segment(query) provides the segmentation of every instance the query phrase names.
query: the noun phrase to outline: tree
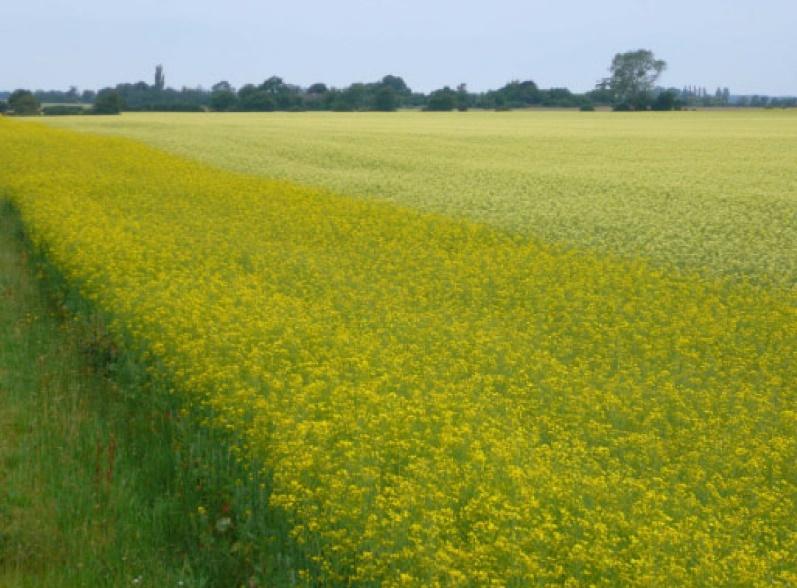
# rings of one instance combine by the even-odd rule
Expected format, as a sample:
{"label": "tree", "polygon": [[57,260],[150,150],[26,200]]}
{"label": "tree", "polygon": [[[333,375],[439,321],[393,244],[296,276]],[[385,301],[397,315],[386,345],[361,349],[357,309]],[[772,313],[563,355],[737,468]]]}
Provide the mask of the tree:
{"label": "tree", "polygon": [[465,83],[461,83],[456,87],[457,97],[457,110],[461,112],[467,111],[469,107],[470,103],[470,96],[467,90],[467,86]]}
{"label": "tree", "polygon": [[0,100],[0,114],[5,113],[7,110],[7,102]]}
{"label": "tree", "polygon": [[641,49],[636,51],[615,54],[610,67],[611,76],[606,80],[608,88],[612,91],[615,105],[627,105],[629,109],[640,110],[646,109],[650,101],[650,96],[656,81],[660,75],[666,68],[666,62],[655,58],[654,54],[648,50]]}
{"label": "tree", "polygon": [[329,90],[325,83],[315,83],[308,87],[306,93],[313,95],[321,95],[326,94]]}
{"label": "tree", "polygon": [[275,108],[275,102],[271,95],[259,88],[251,84],[247,84],[238,90],[238,106],[240,110],[247,111],[273,111]]}
{"label": "tree", "polygon": [[431,93],[425,110],[430,111],[451,111],[457,106],[457,93],[448,86],[445,86],[444,88],[436,90]]}
{"label": "tree", "polygon": [[550,89],[540,91],[541,98],[543,106],[554,107],[575,107],[583,104],[584,100],[574,95],[566,88],[550,88]]}
{"label": "tree", "polygon": [[165,76],[163,70],[163,65],[157,65],[155,71],[154,88],[159,91],[164,90],[165,86]]}
{"label": "tree", "polygon": [[230,92],[234,92],[234,89],[228,81],[224,80],[219,82],[218,82],[211,87],[211,92],[224,91]]}
{"label": "tree", "polygon": [[210,105],[213,110],[221,112],[234,109],[238,101],[233,88],[227,81],[222,81],[213,85],[211,89]]}
{"label": "tree", "polygon": [[[608,86],[608,80],[601,80],[592,91],[586,93],[586,99],[590,101],[591,104],[606,105],[611,105],[614,101],[614,97],[612,92]],[[686,90],[684,87],[684,93]]]}
{"label": "tree", "polygon": [[411,90],[401,76],[387,75],[382,78],[381,83],[382,85],[390,87],[399,97],[407,97],[411,95]]}
{"label": "tree", "polygon": [[281,110],[291,110],[299,108],[301,104],[300,88],[293,85],[286,84],[282,78],[278,76],[272,76],[263,82],[257,89],[271,98],[275,108]]}
{"label": "tree", "polygon": [[212,109],[218,112],[230,111],[234,109],[238,101],[235,92],[228,90],[216,90],[211,93],[210,101],[210,105]]}
{"label": "tree", "polygon": [[118,91],[111,88],[106,88],[99,91],[96,96],[92,112],[95,114],[119,114],[123,107],[123,101]]}
{"label": "tree", "polygon": [[397,107],[398,101],[397,93],[391,86],[384,84],[380,84],[374,94],[373,105],[373,110],[385,112],[395,111]]}
{"label": "tree", "polygon": [[368,93],[366,85],[362,83],[354,83],[344,89],[335,95],[332,105],[332,110],[345,112],[362,110],[368,106],[367,101]]}
{"label": "tree", "polygon": [[17,115],[34,115],[39,114],[40,108],[40,104],[32,92],[22,89],[18,89],[11,94],[8,100],[8,109]]}
{"label": "tree", "polygon": [[681,104],[678,98],[678,92],[674,89],[669,89],[660,92],[654,101],[652,102],[651,109],[655,111],[664,111],[681,110]]}

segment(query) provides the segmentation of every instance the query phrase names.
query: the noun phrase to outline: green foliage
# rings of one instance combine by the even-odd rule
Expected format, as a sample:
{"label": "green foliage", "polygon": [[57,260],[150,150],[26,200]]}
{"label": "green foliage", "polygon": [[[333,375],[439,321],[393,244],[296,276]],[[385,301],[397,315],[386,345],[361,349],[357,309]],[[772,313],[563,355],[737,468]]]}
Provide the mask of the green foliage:
{"label": "green foliage", "polygon": [[436,90],[431,93],[425,110],[430,111],[450,111],[457,107],[458,99],[457,92],[446,85],[443,89]]}
{"label": "green foliage", "polygon": [[0,100],[0,114],[5,113],[7,110],[8,106],[6,101],[4,101]]}
{"label": "green foliage", "polygon": [[243,111],[273,111],[275,108],[275,102],[272,96],[265,91],[251,84],[247,84],[238,91],[238,108]]}
{"label": "green foliage", "polygon": [[542,106],[555,107],[576,107],[583,103],[583,98],[577,96],[572,93],[566,88],[552,88],[540,92]]}
{"label": "green foliage", "polygon": [[659,93],[653,101],[650,108],[655,111],[664,111],[681,110],[681,103],[675,90],[666,90]]}
{"label": "green foliage", "polygon": [[42,114],[49,116],[83,115],[85,111],[83,107],[78,105],[53,105],[51,106],[46,106],[42,108]]}
{"label": "green foliage", "polygon": [[645,110],[650,102],[650,96],[656,81],[660,75],[666,68],[666,62],[655,58],[654,54],[648,50],[640,49],[640,50],[616,54],[610,66],[610,77],[605,80],[605,85],[612,93],[615,104],[625,105],[631,110]]}
{"label": "green foliage", "polygon": [[467,111],[473,102],[471,95],[468,93],[466,84],[462,83],[457,86],[457,110],[461,112]]}
{"label": "green foliage", "polygon": [[228,81],[221,81],[211,86],[210,107],[217,112],[229,111],[234,110],[238,103],[238,99],[234,89]]}
{"label": "green foliage", "polygon": [[373,110],[377,111],[388,112],[395,111],[398,103],[398,97],[395,90],[391,86],[382,84],[375,92],[373,102]]}
{"label": "green foliage", "polygon": [[155,72],[154,86],[155,90],[160,91],[165,90],[165,76],[163,70],[163,65],[157,65]]}
{"label": "green foliage", "polygon": [[110,88],[106,88],[99,91],[95,100],[92,112],[94,114],[106,115],[119,114],[124,107],[124,103],[118,91]]}
{"label": "green foliage", "polygon": [[382,78],[380,85],[390,87],[399,97],[405,98],[411,95],[411,90],[401,76],[387,75]]}
{"label": "green foliage", "polygon": [[487,92],[483,98],[480,105],[486,108],[493,108],[506,107],[507,109],[516,108],[521,108],[541,104],[543,97],[536,83],[530,80],[523,81],[513,80],[497,90]]}
{"label": "green foliage", "polygon": [[220,112],[234,110],[238,102],[238,98],[234,92],[227,90],[216,90],[212,92],[210,100],[210,105],[213,110]]}
{"label": "green foliage", "polygon": [[8,101],[8,110],[12,113],[19,116],[36,115],[40,113],[40,104],[32,92],[22,89],[18,89],[11,94]]}

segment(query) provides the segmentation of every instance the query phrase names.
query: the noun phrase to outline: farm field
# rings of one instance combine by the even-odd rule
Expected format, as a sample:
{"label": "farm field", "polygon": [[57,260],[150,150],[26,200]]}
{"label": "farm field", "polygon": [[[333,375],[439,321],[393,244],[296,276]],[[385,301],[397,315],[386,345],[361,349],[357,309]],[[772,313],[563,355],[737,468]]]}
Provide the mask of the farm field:
{"label": "farm field", "polygon": [[797,278],[797,167],[792,163],[797,146],[797,111],[745,111],[667,113],[489,112],[453,113],[336,113],[126,114],[121,117],[59,117],[44,119],[50,124],[80,130],[129,136],[173,152],[228,169],[327,188],[344,194],[378,198],[424,210],[486,223],[553,242],[582,246],[719,274],[764,276],[792,286]]}
{"label": "farm field", "polygon": [[[258,486],[287,523],[268,537],[242,535],[238,550],[272,541],[291,542],[302,555],[295,563],[297,584],[416,586],[638,585],[794,585],[797,581],[797,172],[797,117],[792,112],[635,114],[507,113],[356,115],[321,114],[137,115],[61,118],[36,123],[0,120],[0,191],[19,211],[32,242],[83,296],[111,317],[110,329],[119,346],[149,359],[153,377],[168,381],[180,398],[206,415],[202,425],[232,435],[232,450],[249,473],[236,483]],[[252,510],[233,514],[200,507],[212,525],[245,527]]]}

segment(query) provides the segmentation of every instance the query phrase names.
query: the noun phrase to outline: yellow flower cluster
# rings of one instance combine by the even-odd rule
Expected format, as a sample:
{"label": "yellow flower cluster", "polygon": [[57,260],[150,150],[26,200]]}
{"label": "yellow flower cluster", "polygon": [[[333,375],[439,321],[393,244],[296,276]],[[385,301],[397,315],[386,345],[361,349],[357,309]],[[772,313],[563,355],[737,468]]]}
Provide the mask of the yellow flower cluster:
{"label": "yellow flower cluster", "polygon": [[212,424],[237,432],[243,457],[255,459],[273,479],[272,508],[284,510],[296,540],[325,582],[423,586],[630,585],[794,585],[797,580],[797,300],[794,289],[672,270],[576,248],[557,247],[486,226],[206,167],[124,139],[82,135],[36,125],[0,121],[0,189],[17,204],[33,239],[89,298],[115,317],[114,329],[145,347],[161,362],[186,397],[213,409]]}

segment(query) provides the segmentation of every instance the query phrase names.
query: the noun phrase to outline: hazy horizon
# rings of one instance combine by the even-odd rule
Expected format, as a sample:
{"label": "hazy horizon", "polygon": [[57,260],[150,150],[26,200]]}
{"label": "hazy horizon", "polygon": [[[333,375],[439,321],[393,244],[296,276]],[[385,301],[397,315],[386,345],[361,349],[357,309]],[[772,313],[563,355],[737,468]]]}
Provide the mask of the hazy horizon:
{"label": "hazy horizon", "polygon": [[499,0],[491,6],[447,0],[431,5],[415,0],[401,2],[345,0],[334,6],[327,4],[265,6],[253,0],[232,0],[222,7],[203,0],[141,0],[134,5],[116,6],[94,0],[74,4],[56,0],[34,0],[5,7],[0,29],[0,51],[15,58],[5,61],[0,76],[0,89],[67,89],[71,84],[85,90],[141,80],[151,83],[155,65],[164,64],[167,86],[206,87],[224,79],[237,86],[278,75],[288,82],[305,86],[318,81],[337,87],[380,79],[385,74],[401,75],[413,90],[424,91],[465,82],[473,92],[496,88],[513,79],[532,79],[542,87],[567,87],[576,92],[588,91],[604,75],[614,53],[646,47],[669,64],[659,83],[666,86],[704,85],[711,94],[717,86],[727,86],[735,94],[797,95],[797,43],[792,29],[797,19],[797,3],[776,0],[763,7],[737,1],[708,0],[699,4],[674,0],[663,10],[651,0],[611,1],[598,5],[581,1],[562,6],[552,1],[526,2]]}

